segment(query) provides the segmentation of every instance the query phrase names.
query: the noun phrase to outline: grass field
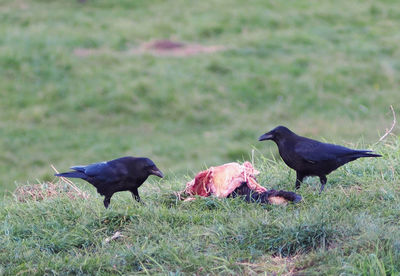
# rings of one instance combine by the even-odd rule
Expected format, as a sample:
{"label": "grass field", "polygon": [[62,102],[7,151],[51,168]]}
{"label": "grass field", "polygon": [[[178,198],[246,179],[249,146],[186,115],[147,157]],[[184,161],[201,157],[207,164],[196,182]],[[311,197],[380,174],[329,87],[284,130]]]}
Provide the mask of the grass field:
{"label": "grass field", "polygon": [[[399,160],[400,140],[396,139],[377,148],[384,158],[355,161],[330,176],[327,190],[319,196],[319,182],[315,179],[308,179],[299,192],[305,200],[297,205],[279,206],[264,206],[246,203],[238,198],[221,200],[209,198],[186,202],[179,201],[170,191],[182,188],[181,178],[144,185],[142,199],[146,202],[145,206],[134,202],[128,193],[121,193],[114,196],[109,210],[103,207],[102,198],[89,188],[90,200],[72,200],[65,196],[39,201],[18,202],[8,197],[0,206],[0,272],[9,275],[18,274],[76,274],[97,275],[138,273],[145,274],[244,274],[319,275],[400,275],[400,194],[399,181],[400,169]],[[285,165],[277,161],[257,159],[255,164],[263,170],[259,181],[267,186],[289,190],[293,189],[294,174],[288,174]],[[107,242],[105,240],[119,230],[123,238]]]}
{"label": "grass field", "polygon": [[[2,1],[0,7],[0,192],[4,197],[0,214],[2,223],[0,235],[0,274],[30,273],[175,273],[294,272],[336,274],[399,274],[399,164],[398,130],[384,143],[374,144],[391,124],[390,104],[398,111],[400,75],[400,5],[395,1],[192,1],[85,1]],[[284,207],[264,207],[244,204],[238,200],[200,200],[190,204],[175,202],[169,193],[183,188],[186,181],[202,168],[231,161],[249,159],[253,148],[259,169],[264,169],[259,181],[268,188],[293,189],[294,175],[279,160],[274,143],[258,143],[257,136],[278,125],[285,125],[302,135],[357,148],[373,148],[386,156],[378,160],[360,160],[333,173],[328,179],[327,193],[317,196],[317,179],[311,179],[300,191],[306,201],[300,205]],[[19,185],[54,180],[51,164],[61,171],[71,166],[116,158],[124,155],[149,156],[167,176],[161,182],[151,179],[141,188],[148,205],[138,206],[124,193],[112,200],[112,210],[103,210],[101,203],[88,185],[78,181],[78,186],[91,192],[93,201],[73,201],[63,198],[38,202],[16,203],[9,194]],[[225,47],[222,52],[181,57],[157,56],[136,51],[145,43],[157,39],[169,39],[182,42]],[[122,231],[127,238],[108,244],[101,242],[117,230]]]}

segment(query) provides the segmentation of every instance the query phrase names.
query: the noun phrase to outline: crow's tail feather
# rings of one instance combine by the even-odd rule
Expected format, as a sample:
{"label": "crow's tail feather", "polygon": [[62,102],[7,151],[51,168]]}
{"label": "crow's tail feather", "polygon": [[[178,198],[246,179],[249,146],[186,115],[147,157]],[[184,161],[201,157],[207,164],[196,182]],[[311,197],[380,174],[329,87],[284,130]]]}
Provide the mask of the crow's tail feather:
{"label": "crow's tail feather", "polygon": [[55,176],[61,177],[72,178],[77,178],[86,179],[86,175],[84,173],[75,171],[70,171],[72,172],[68,172],[55,174]]}

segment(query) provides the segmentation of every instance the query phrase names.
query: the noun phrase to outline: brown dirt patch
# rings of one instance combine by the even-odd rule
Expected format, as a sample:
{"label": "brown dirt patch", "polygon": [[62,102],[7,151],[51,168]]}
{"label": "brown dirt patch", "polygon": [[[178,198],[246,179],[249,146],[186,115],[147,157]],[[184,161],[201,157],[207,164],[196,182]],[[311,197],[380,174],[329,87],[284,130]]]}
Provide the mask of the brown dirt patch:
{"label": "brown dirt patch", "polygon": [[133,50],[134,52],[141,53],[147,53],[152,54],[158,56],[167,56],[182,57],[195,55],[202,54],[206,54],[218,52],[227,49],[223,46],[217,45],[204,46],[204,45],[178,42],[167,40],[155,40],[150,42],[142,44],[138,49]]}
{"label": "brown dirt patch", "polygon": [[180,42],[176,42],[168,40],[157,40],[146,44],[145,45],[146,47],[151,49],[163,51],[167,50],[178,49],[182,49],[186,45]]}
{"label": "brown dirt patch", "polygon": [[75,56],[81,57],[85,57],[89,56],[105,54],[110,55],[133,55],[148,54],[156,56],[180,57],[184,57],[202,54],[209,54],[221,51],[226,50],[226,47],[221,45],[209,45],[207,46],[199,44],[194,44],[168,40],[155,40],[141,44],[139,47],[132,48],[126,51],[121,52],[102,48],[98,49],[88,48],[76,48],[73,52]]}

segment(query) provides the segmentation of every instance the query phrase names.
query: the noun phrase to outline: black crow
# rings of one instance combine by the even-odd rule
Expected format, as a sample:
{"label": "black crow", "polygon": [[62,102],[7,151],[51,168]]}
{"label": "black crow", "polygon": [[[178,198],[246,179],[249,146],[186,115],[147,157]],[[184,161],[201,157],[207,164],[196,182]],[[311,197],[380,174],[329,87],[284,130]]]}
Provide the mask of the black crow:
{"label": "black crow", "polygon": [[63,173],[55,174],[55,176],[71,178],[80,178],[88,182],[97,188],[97,192],[105,197],[104,202],[104,206],[108,208],[112,195],[117,192],[122,191],[130,191],[134,199],[140,202],[138,188],[145,182],[149,175],[155,175],[163,179],[163,174],[149,158],[139,157],[122,157],[120,158],[109,161],[91,164],[86,166],[77,166],[71,167],[72,171]]}
{"label": "black crow", "polygon": [[321,186],[320,193],[322,192],[327,181],[326,175],[327,175],[341,166],[349,162],[362,157],[380,157],[382,155],[370,153],[372,150],[354,150],[342,146],[331,144],[321,142],[297,135],[287,128],[283,126],[279,126],[259,137],[259,141],[268,140],[274,141],[278,147],[280,155],[285,163],[291,168],[296,171],[296,181],[295,185],[296,189],[300,188],[300,185],[305,176],[317,176],[320,178]]}

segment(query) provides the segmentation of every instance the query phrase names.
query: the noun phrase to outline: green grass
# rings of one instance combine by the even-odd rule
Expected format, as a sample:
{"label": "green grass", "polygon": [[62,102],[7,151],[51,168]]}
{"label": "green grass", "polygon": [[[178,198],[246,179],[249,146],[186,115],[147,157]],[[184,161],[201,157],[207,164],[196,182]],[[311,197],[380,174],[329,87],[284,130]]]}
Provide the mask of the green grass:
{"label": "green grass", "polygon": [[[384,158],[359,160],[349,164],[330,175],[326,191],[320,196],[318,178],[309,178],[299,191],[304,199],[300,204],[284,206],[264,206],[256,204],[248,204],[238,198],[234,199],[201,198],[188,202],[179,201],[171,192],[182,189],[182,179],[147,183],[140,189],[146,205],[135,203],[127,192],[118,194],[111,200],[111,209],[104,209],[102,199],[89,187],[90,200],[71,200],[67,196],[23,203],[9,197],[0,205],[0,271],[7,275],[24,274],[101,274],[185,274],[284,273],[296,273],[300,275],[337,275],[341,274],[368,275],[400,275],[400,191],[399,187],[400,165],[399,160],[400,140],[396,138],[376,148]],[[282,163],[265,158],[255,160],[255,166],[263,170],[258,181],[268,188],[292,190],[294,185],[294,177]],[[105,239],[112,235],[119,230],[125,237],[106,243]]]}
{"label": "green grass", "polygon": [[[215,274],[250,273],[358,274],[399,274],[399,147],[396,127],[390,141],[378,146],[374,144],[391,124],[390,104],[398,111],[400,79],[400,53],[399,49],[400,5],[394,0],[366,1],[199,1],[122,1],[88,0],[83,4],[78,1],[57,1],[1,0],[0,7],[0,194],[4,199],[0,204],[0,274],[53,274],[162,273]],[[294,174],[279,160],[275,144],[257,142],[257,137],[277,125],[285,125],[302,135],[357,148],[372,148],[385,155],[380,160],[359,160],[330,175],[326,193],[318,197],[318,181],[310,178],[300,191],[305,200],[300,205],[284,207],[263,207],[234,200],[204,199],[189,203],[176,202],[170,192],[181,190],[188,179],[204,167],[250,158],[251,150],[255,149],[256,166],[263,169],[259,181],[268,188],[293,189]],[[64,197],[38,202],[16,203],[10,195],[18,185],[54,180],[51,164],[64,171],[71,166],[116,158],[124,155],[149,156],[167,176],[160,183],[151,179],[140,189],[148,205],[137,205],[124,193],[112,199],[112,210],[104,210],[101,200],[89,185],[77,181],[79,187],[91,191],[92,201],[72,201]],[[227,51],[180,58],[130,54],[131,50],[150,40],[166,38],[191,43],[226,46]],[[127,238],[104,245],[103,240],[119,229]],[[82,48],[96,50],[97,54],[81,57],[73,53]]]}
{"label": "green grass", "polygon": [[[185,1],[121,1],[117,3],[89,0],[83,4],[76,1],[0,1],[0,8],[0,152],[0,193],[15,190],[15,183],[50,180],[52,176],[51,163],[62,171],[73,165],[106,160],[125,155],[149,156],[169,175],[179,175],[200,170],[206,166],[248,157],[252,148],[277,150],[271,145],[257,142],[257,136],[281,123],[301,134],[344,144],[376,141],[392,121],[388,105],[400,102],[399,84],[400,54],[398,47],[398,30],[400,26],[400,8],[396,1],[322,1],[252,1],[249,5],[238,1],[197,1],[189,4]],[[149,40],[158,38],[171,38],[179,41],[226,46],[229,50],[212,54],[179,58],[129,54],[130,50]],[[100,54],[83,57],[76,56],[73,51],[80,48],[98,49]]]}

